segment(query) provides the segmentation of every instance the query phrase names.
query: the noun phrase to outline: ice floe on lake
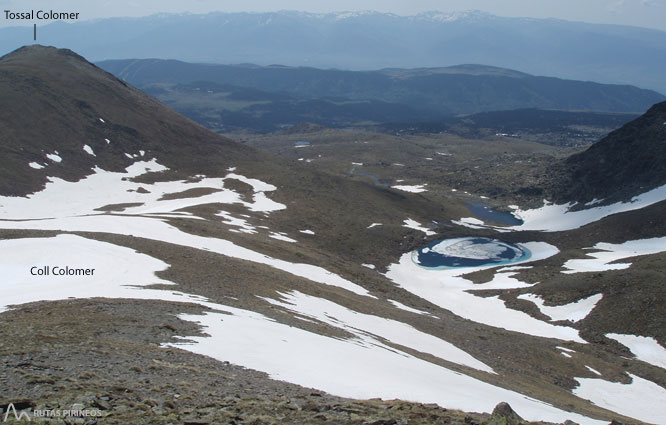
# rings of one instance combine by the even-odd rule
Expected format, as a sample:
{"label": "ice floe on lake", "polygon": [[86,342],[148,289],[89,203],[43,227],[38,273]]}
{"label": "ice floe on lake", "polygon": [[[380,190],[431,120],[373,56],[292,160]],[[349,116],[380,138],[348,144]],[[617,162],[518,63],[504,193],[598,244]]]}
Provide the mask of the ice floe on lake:
{"label": "ice floe on lake", "polygon": [[458,238],[434,241],[422,248],[413,251],[412,256],[413,261],[421,266],[432,269],[442,269],[454,267],[469,267],[490,264],[508,264],[527,259],[531,254],[528,249],[520,245],[504,242],[499,240],[479,237]]}

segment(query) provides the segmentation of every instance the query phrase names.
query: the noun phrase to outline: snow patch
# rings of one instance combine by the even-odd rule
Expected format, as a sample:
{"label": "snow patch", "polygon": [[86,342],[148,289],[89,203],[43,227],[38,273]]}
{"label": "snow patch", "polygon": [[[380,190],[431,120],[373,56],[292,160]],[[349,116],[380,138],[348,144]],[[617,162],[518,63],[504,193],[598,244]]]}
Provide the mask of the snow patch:
{"label": "snow patch", "polygon": [[223,223],[231,226],[240,227],[240,229],[236,229],[241,233],[256,234],[257,232],[254,226],[253,226],[243,219],[233,217],[232,215],[225,211],[219,211],[216,215],[221,217],[225,219]]}
{"label": "snow patch", "polygon": [[548,316],[554,321],[565,321],[578,322],[588,316],[602,298],[604,294],[596,294],[569,304],[554,306],[546,306],[543,299],[539,295],[531,294],[521,294],[516,298],[530,301],[537,305],[540,311],[544,314]]}
{"label": "snow patch", "polygon": [[629,373],[632,380],[630,384],[615,383],[595,378],[574,378],[579,382],[579,386],[573,390],[574,395],[588,400],[599,406],[624,415],[647,422],[656,424],[663,423],[666,416],[666,389],[650,381]]}
{"label": "snow patch", "polygon": [[304,230],[299,230],[300,233],[311,235],[315,235],[315,232],[311,230],[306,229]]}
{"label": "snow patch", "polygon": [[403,191],[414,193],[419,193],[426,192],[425,186],[427,186],[427,184],[422,184],[420,185],[399,185],[391,186],[391,188]]}
{"label": "snow patch", "polygon": [[87,153],[93,156],[96,156],[93,150],[90,146],[86,144],[86,145],[83,146],[83,150]]}
{"label": "snow patch", "polygon": [[370,224],[367,228],[372,228],[377,226],[381,226],[383,224],[381,223],[374,223]]}
{"label": "snow patch", "polygon": [[369,264],[363,263],[365,264],[361,264],[362,266],[372,270],[375,270],[376,268],[377,267],[373,264]]}
{"label": "snow patch", "polygon": [[416,221],[409,218],[403,221],[403,227],[405,227],[424,232],[427,236],[436,235],[436,232],[431,231],[424,227],[422,227],[420,223]]}
{"label": "snow patch", "polygon": [[[312,281],[341,288],[360,295],[371,296],[364,288],[318,266],[284,261],[244,248],[222,239],[198,236],[183,232],[167,223],[160,216],[148,216],[152,214],[171,214],[184,207],[210,203],[240,203],[254,210],[264,210],[263,205],[275,206],[260,192],[264,196],[254,203],[242,202],[238,194],[228,189],[195,198],[159,200],[164,194],[181,192],[187,189],[205,187],[222,187],[223,179],[204,179],[196,183],[187,181],[159,182],[149,185],[130,182],[131,178],[152,171],[167,170],[154,159],[148,162],[137,162],[127,168],[125,173],[109,172],[96,168],[95,173],[77,182],[69,182],[53,177],[43,190],[27,197],[0,197],[0,228],[100,232],[135,236],[215,252],[219,254],[263,264]],[[125,208],[122,215],[112,215],[96,211],[98,207],[121,203],[140,203],[141,206]],[[255,187],[266,189],[274,186],[252,179],[246,179]],[[138,193],[138,189],[144,186],[150,187],[150,193]]]}
{"label": "snow patch", "polygon": [[324,299],[307,295],[296,291],[280,294],[284,301],[279,301],[267,298],[263,298],[270,303],[351,333],[369,345],[384,345],[378,337],[395,344],[404,346],[452,362],[492,374],[496,374],[493,369],[476,359],[466,352],[441,339],[420,331],[407,324],[378,316],[360,313]]}
{"label": "snow patch", "polygon": [[589,366],[585,365],[585,369],[586,368],[591,372],[599,376],[602,376],[602,374],[596,370]]}
{"label": "snow patch", "polygon": [[57,163],[61,163],[62,162],[62,158],[57,154],[57,150],[55,153],[51,154],[46,154],[46,157],[50,160]]}
{"label": "snow patch", "polygon": [[599,220],[610,215],[643,208],[666,199],[666,185],[664,185],[634,197],[629,202],[619,202],[611,205],[592,208],[576,211],[571,211],[572,204],[555,205],[547,202],[541,208],[529,210],[515,210],[514,215],[523,220],[523,224],[518,226],[512,226],[512,229],[518,231],[527,230],[560,231],[575,229],[585,225]]}
{"label": "snow patch", "polygon": [[[271,378],[325,391],[334,395],[359,399],[379,398],[386,399],[406,399],[423,403],[435,403],[443,407],[474,411],[490,412],[499,401],[506,401],[527,420],[542,420],[559,423],[571,419],[583,425],[606,425],[607,421],[594,420],[574,413],[566,412],[516,392],[503,389],[423,360],[380,343],[368,344],[378,340],[372,335],[365,335],[349,340],[331,338],[277,322],[258,313],[224,306],[224,311],[232,314],[208,313],[201,315],[180,315],[180,319],[198,322],[209,337],[187,337],[194,343],[167,344],[189,351],[268,373]],[[363,320],[363,325],[377,331],[398,332],[397,330],[387,329],[385,319],[370,316],[342,310],[337,305],[333,313],[354,320]],[[305,311],[312,306],[300,303],[292,309]],[[311,311],[314,316],[327,320],[321,311]],[[399,323],[401,332],[408,325]],[[334,322],[336,326],[350,326]],[[429,339],[426,333],[421,340]]]}
{"label": "snow patch", "polygon": [[38,163],[34,162],[31,162],[28,164],[31,168],[36,169],[42,169],[46,167]]}
{"label": "snow patch", "polygon": [[656,238],[628,241],[621,244],[614,244],[601,242],[594,245],[591,249],[604,250],[601,252],[588,253],[589,258],[568,260],[563,267],[569,269],[562,272],[569,274],[583,272],[590,272],[626,269],[630,267],[631,263],[623,263],[609,264],[617,260],[642,255],[654,254],[666,251],[666,237]]}
{"label": "snow patch", "polygon": [[621,334],[606,334],[607,337],[615,340],[627,347],[635,355],[637,359],[661,368],[666,369],[666,349],[657,342],[654,338],[649,337]]}
{"label": "snow patch", "polygon": [[[542,337],[585,343],[576,329],[565,326],[557,326],[534,318],[523,312],[508,308],[499,297],[480,297],[473,294],[473,290],[523,288],[531,286],[512,277],[517,272],[495,273],[491,281],[483,284],[476,284],[460,276],[464,274],[496,267],[491,265],[472,267],[437,270],[420,267],[412,261],[412,252],[402,255],[398,263],[389,265],[386,276],[404,289],[424,299],[461,317],[490,326]],[[544,242],[529,242],[521,244],[532,253],[531,257],[518,263],[527,263],[550,257],[559,252],[557,248]]]}
{"label": "snow patch", "polygon": [[293,243],[297,243],[297,241],[282,234],[273,232],[269,232],[269,237],[275,239],[287,242]]}
{"label": "snow patch", "polygon": [[394,300],[389,299],[387,300],[397,308],[402,310],[417,314],[422,315],[438,318],[438,317],[433,315],[430,313],[410,307],[403,304],[399,302]]}

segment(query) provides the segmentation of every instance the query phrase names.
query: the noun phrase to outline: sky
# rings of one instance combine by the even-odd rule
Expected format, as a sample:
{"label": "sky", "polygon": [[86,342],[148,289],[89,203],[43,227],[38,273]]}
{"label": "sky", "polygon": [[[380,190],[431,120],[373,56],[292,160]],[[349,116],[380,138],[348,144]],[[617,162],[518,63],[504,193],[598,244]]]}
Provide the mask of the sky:
{"label": "sky", "polygon": [[[112,17],[144,16],[162,12],[173,13],[206,13],[214,11],[233,12],[253,12],[287,10],[295,10],[321,13],[325,12],[344,11],[373,10],[401,15],[412,15],[421,12],[435,10],[445,12],[480,10],[501,16],[516,17],[552,18],[576,21],[630,25],[657,29],[666,31],[666,0],[408,0],[338,0],[334,1],[306,0],[191,0],[62,0],[58,1],[40,0],[0,0],[1,9],[0,26],[15,26],[18,22],[6,20],[4,10],[18,11],[46,9],[61,12],[80,12],[80,19],[94,19]],[[22,24],[33,25],[31,20]]]}

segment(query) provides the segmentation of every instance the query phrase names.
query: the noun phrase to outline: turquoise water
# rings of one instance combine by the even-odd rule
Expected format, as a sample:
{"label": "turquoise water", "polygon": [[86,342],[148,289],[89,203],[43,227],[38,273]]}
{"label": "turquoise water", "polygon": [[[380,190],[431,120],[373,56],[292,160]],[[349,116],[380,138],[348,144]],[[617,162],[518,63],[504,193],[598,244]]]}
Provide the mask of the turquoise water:
{"label": "turquoise water", "polygon": [[412,260],[420,266],[429,269],[445,269],[491,265],[502,265],[515,263],[530,258],[531,252],[524,246],[494,239],[479,237],[468,237],[434,241],[412,253]]}

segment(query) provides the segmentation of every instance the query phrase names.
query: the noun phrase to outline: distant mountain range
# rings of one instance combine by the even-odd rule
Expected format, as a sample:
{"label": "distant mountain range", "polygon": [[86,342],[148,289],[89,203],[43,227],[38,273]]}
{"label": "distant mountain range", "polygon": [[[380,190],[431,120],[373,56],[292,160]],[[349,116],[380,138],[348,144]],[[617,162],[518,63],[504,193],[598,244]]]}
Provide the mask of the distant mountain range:
{"label": "distant mountain range", "polygon": [[373,71],[353,71],[323,70],[304,67],[196,64],[170,60],[145,59],[141,60],[114,60],[99,62],[100,67],[149,93],[190,118],[216,130],[238,127],[266,131],[303,122],[312,122],[329,126],[344,126],[372,123],[437,121],[446,116],[492,111],[526,108],[634,113],[642,113],[655,103],[666,100],[664,96],[656,92],[630,86],[612,85],[535,76],[507,69],[477,65],[463,65],[444,68],[392,69]]}
{"label": "distant mountain range", "polygon": [[[212,13],[204,15],[157,15],[139,18],[115,18],[69,24],[58,22],[39,28],[37,41],[57,46],[73,48],[93,60],[129,58],[163,58],[195,62],[276,64],[359,70],[390,68],[440,67],[468,63],[483,64],[515,69],[533,74],[617,84],[630,84],[666,93],[666,32],[626,26],[589,24],[550,19],[505,18],[479,12],[448,14],[432,12],[407,17],[375,12],[318,14],[284,11],[272,13]],[[32,30],[22,27],[0,29],[0,52],[6,53],[32,41]]]}

